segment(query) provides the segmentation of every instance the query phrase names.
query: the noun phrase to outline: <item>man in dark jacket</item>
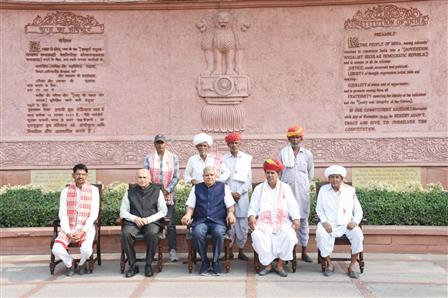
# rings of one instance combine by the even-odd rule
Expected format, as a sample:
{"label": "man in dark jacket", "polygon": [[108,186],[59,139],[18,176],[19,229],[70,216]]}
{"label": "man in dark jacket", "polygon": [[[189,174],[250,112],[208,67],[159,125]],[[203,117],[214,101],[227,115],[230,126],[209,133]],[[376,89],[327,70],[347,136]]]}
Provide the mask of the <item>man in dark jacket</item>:
{"label": "man in dark jacket", "polygon": [[206,235],[211,233],[213,244],[213,253],[212,270],[215,275],[221,275],[221,269],[219,263],[219,257],[224,241],[227,225],[235,223],[234,208],[235,202],[228,186],[223,183],[216,180],[216,172],[214,166],[208,166],[204,168],[203,175],[204,182],[196,184],[192,189],[186,203],[187,207],[186,213],[181,220],[183,224],[191,224],[193,229],[192,234],[193,241],[201,257],[201,262],[200,275],[208,275],[209,262],[207,255]]}
{"label": "man in dark jacket", "polygon": [[141,169],[137,171],[136,179],[137,183],[136,187],[131,187],[125,194],[122,200],[120,211],[120,216],[124,221],[124,225],[121,237],[121,240],[130,266],[125,276],[131,277],[138,273],[139,269],[136,264],[136,255],[134,247],[135,235],[141,231],[144,232],[147,246],[146,257],[145,276],[153,276],[153,271],[151,265],[155,254],[158,243],[158,234],[161,230],[160,219],[167,215],[167,208],[162,190],[162,186],[158,184],[152,184],[149,171],[145,169]]}

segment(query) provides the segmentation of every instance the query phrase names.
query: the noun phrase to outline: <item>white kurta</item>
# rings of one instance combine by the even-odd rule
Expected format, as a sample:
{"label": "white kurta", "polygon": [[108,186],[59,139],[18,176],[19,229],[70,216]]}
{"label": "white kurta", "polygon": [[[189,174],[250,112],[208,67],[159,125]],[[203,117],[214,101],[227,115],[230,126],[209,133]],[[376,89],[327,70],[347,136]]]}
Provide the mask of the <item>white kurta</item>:
{"label": "white kurta", "polygon": [[[286,167],[281,173],[280,180],[288,184],[291,188],[300,207],[301,214],[301,218],[308,218],[310,211],[310,185],[314,176],[314,164],[312,152],[302,147],[301,147],[296,157],[294,157],[291,146],[290,144],[282,150],[290,149],[292,156],[285,157],[281,150],[277,158],[284,163]],[[284,161],[287,158],[292,159],[288,162]]]}
{"label": "white kurta", "polygon": [[[317,226],[316,233],[316,239],[317,245],[323,257],[329,256],[333,251],[335,238],[340,237],[345,234],[351,243],[352,255],[363,251],[363,234],[361,229],[357,226],[351,230],[347,229],[347,224],[352,221],[358,224],[361,222],[363,214],[362,209],[353,187],[346,184],[342,184],[338,192],[334,191],[330,184],[326,184],[320,188],[316,208],[316,212],[320,221]],[[332,226],[332,233],[328,233],[321,224],[327,222]]]}
{"label": "white kurta", "polygon": [[[186,183],[190,182],[194,179],[198,180],[199,182],[203,182],[203,171],[206,166],[215,166],[214,154],[208,154],[205,161],[201,158],[199,154],[197,154],[190,157],[187,162],[186,168],[184,174],[184,179]],[[221,165],[221,170],[218,176],[218,181],[224,182],[229,178],[230,172],[223,162]]]}
{"label": "white kurta", "polygon": [[[94,223],[98,216],[100,201],[98,188],[92,185],[92,194],[91,211],[81,231],[86,232],[86,236],[80,248],[80,258],[79,265],[82,265],[90,256],[93,253],[92,246],[95,236],[95,230]],[[79,231],[71,230],[70,227],[67,212],[67,200],[68,186],[61,191],[60,198],[59,217],[62,231],[63,231],[67,234]],[[56,258],[62,260],[66,267],[71,267],[73,258],[70,255],[67,250],[62,244],[57,242],[53,246],[52,251]],[[76,201],[78,206],[81,196],[81,190],[76,186]]]}
{"label": "white kurta", "polygon": [[[253,248],[258,253],[261,264],[265,266],[269,265],[274,259],[279,258],[282,260],[291,260],[293,257],[292,252],[294,247],[297,243],[296,233],[292,227],[292,220],[300,219],[300,210],[290,187],[279,180],[275,188],[271,188],[266,181],[258,185],[254,190],[251,200],[247,217],[254,216],[258,219],[254,230],[251,235]],[[276,226],[277,216],[276,211],[279,208],[284,210],[283,221],[280,226]],[[279,201],[278,196],[280,191],[283,191],[283,197]],[[281,202],[282,206],[278,206],[278,202]]]}
{"label": "white kurta", "polygon": [[235,211],[236,221],[231,230],[232,241],[236,243],[239,248],[243,248],[247,240],[248,226],[248,221],[247,216],[249,205],[249,193],[248,193],[252,183],[252,177],[251,168],[252,156],[243,152],[239,151],[237,155],[235,156],[230,153],[226,153],[223,158],[223,162],[230,171],[230,177],[225,182],[229,187],[232,192],[236,192],[240,194],[240,198],[236,204]]}

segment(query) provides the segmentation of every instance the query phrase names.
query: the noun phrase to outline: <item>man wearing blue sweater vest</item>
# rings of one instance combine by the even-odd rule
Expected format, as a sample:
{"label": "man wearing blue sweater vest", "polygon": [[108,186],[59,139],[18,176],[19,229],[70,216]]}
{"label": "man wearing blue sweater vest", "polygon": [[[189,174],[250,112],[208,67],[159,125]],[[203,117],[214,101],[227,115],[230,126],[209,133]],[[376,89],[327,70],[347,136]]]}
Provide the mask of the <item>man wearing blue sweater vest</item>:
{"label": "man wearing blue sweater vest", "polygon": [[207,251],[206,238],[207,234],[212,234],[213,250],[212,271],[214,275],[221,275],[221,270],[219,260],[219,256],[224,243],[224,239],[227,228],[227,224],[232,224],[235,222],[234,209],[235,202],[228,186],[223,183],[216,180],[216,172],[214,166],[208,166],[204,168],[203,175],[204,182],[194,185],[186,202],[186,213],[181,220],[184,225],[191,224],[193,242],[201,258],[201,262],[200,275],[208,275],[209,261],[207,257]]}

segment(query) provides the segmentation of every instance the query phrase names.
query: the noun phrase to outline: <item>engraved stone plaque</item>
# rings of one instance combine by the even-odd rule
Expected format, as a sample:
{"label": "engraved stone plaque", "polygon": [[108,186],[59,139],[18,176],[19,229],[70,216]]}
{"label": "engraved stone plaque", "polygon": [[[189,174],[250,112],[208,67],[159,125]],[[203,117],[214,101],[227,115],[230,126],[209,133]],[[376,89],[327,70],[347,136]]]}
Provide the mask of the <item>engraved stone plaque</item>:
{"label": "engraved stone plaque", "polygon": [[388,168],[374,167],[369,168],[352,168],[352,179],[353,185],[357,187],[361,187],[371,185],[375,183],[384,183],[396,186],[401,185],[408,183],[421,183],[421,168],[417,167],[396,167]]}
{"label": "engraved stone plaque", "polygon": [[[43,189],[49,191],[54,191],[61,190],[67,184],[73,181],[72,174],[72,170],[31,170],[31,184],[38,185],[42,186]],[[89,170],[88,175],[88,181],[91,183],[96,183],[96,170]]]}

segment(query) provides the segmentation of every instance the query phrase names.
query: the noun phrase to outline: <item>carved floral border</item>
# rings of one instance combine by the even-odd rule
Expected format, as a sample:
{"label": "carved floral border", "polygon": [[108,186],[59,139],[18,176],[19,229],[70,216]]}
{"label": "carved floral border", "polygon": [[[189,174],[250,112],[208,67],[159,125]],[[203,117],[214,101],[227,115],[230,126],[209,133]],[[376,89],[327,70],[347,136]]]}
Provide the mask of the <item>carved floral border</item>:
{"label": "carved floral border", "polygon": [[[94,168],[134,168],[142,165],[144,156],[154,149],[151,141],[145,141],[32,141],[28,142],[0,142],[0,169],[5,170],[9,169],[52,168],[69,167],[78,162],[83,162]],[[303,146],[313,151],[315,163],[320,164],[340,163],[344,164],[387,163],[402,163],[411,165],[426,164],[434,164],[444,166],[448,165],[448,138],[368,138],[362,139],[342,138],[326,139],[306,139]],[[282,139],[253,139],[244,141],[242,150],[254,156],[253,165],[261,165],[264,159],[274,156],[287,142]],[[196,153],[195,149],[192,145],[190,140],[175,140],[169,143],[170,149],[180,157],[181,167],[185,166],[188,157]],[[225,152],[227,148],[223,141],[217,141],[213,148],[221,152]]]}

